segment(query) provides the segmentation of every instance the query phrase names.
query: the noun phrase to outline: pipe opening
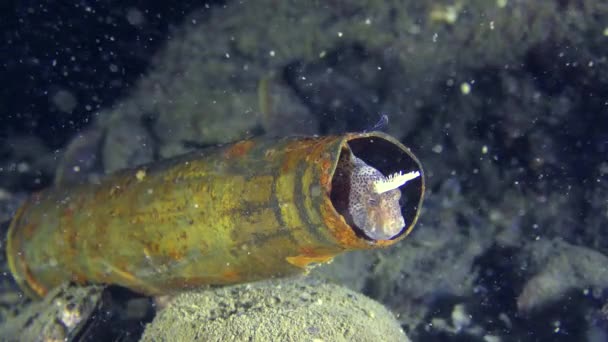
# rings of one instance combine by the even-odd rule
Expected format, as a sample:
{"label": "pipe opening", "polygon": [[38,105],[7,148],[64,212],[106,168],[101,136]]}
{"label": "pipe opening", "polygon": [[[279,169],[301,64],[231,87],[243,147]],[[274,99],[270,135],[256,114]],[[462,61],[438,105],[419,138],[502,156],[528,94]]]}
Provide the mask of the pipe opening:
{"label": "pipe opening", "polygon": [[415,222],[423,194],[423,187],[422,170],[419,163],[412,154],[392,142],[376,136],[369,136],[349,140],[347,144],[342,148],[337,166],[332,181],[332,188],[330,196],[336,210],[356,232],[360,236],[372,241],[379,240],[392,240],[408,232]]}

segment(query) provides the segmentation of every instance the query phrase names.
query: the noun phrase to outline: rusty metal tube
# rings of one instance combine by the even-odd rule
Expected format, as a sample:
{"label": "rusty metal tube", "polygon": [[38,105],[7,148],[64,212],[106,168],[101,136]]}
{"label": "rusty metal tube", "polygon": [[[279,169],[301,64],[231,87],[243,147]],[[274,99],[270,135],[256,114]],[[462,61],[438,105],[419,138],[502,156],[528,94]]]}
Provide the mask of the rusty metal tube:
{"label": "rusty metal tube", "polygon": [[351,152],[386,174],[402,170],[422,170],[420,163],[410,151],[395,139],[383,133],[372,132],[313,138],[254,139],[205,150],[115,173],[97,183],[54,187],[33,195],[18,211],[11,223],[7,237],[7,255],[11,272],[25,292],[35,297],[43,296],[52,288],[66,281],[118,284],[146,294],[163,294],[205,284],[230,284],[304,272],[309,264],[327,261],[343,251],[384,247],[399,241],[409,233],[417,220],[424,192],[424,177],[418,177],[402,189],[405,198],[401,210],[407,224],[395,237],[385,240],[372,240],[347,221],[334,207],[331,196],[332,182],[341,154]]}

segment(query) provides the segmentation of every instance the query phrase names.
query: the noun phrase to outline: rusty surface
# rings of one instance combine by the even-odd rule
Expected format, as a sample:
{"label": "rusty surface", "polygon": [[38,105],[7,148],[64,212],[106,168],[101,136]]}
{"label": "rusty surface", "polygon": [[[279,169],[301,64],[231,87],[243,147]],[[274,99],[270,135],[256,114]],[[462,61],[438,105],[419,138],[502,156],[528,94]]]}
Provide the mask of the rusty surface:
{"label": "rusty surface", "polygon": [[[392,151],[385,159],[399,161],[402,167],[415,167],[421,171],[420,165],[411,152],[397,141],[381,132],[312,138],[296,138],[276,140],[256,139],[196,152],[168,160],[118,172],[103,179],[100,183],[48,189],[31,197],[16,214],[9,229],[7,250],[9,263],[14,276],[26,292],[34,296],[43,296],[52,288],[66,281],[118,284],[146,294],[164,294],[199,285],[237,283],[303,272],[310,263],[324,262],[347,250],[376,248],[390,245],[406,236],[415,224],[422,201],[424,182],[422,177],[416,182],[411,207],[403,210],[408,216],[408,226],[395,239],[375,241],[363,237],[336,212],[330,199],[331,182],[341,150],[349,149],[349,142],[357,139],[370,155]],[[374,141],[382,141],[381,146],[375,146]]]}

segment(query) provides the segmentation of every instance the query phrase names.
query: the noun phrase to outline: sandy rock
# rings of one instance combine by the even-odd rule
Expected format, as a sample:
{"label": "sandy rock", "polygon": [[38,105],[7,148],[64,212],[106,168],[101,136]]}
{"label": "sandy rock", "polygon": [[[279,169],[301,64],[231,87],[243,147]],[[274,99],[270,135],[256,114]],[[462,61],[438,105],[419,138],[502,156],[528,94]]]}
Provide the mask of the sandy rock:
{"label": "sandy rock", "polygon": [[214,341],[410,341],[407,337],[391,313],[380,304],[360,294],[339,286],[303,278],[288,279],[288,280],[263,282],[182,293],[177,296],[146,328],[142,341],[189,341],[193,340]]}

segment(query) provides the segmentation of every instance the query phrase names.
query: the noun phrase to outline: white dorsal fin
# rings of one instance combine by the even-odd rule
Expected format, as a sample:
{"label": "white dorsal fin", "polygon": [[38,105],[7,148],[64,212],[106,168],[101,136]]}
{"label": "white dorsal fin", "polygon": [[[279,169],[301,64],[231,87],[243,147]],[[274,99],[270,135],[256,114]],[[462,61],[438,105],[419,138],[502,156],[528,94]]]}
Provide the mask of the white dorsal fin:
{"label": "white dorsal fin", "polygon": [[409,181],[414,179],[420,176],[420,171],[413,171],[404,174],[400,171],[386,177],[384,180],[378,180],[373,183],[374,191],[379,194],[392,190],[396,189]]}

